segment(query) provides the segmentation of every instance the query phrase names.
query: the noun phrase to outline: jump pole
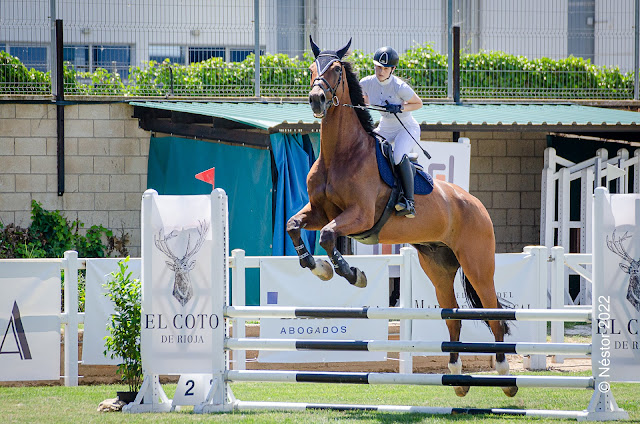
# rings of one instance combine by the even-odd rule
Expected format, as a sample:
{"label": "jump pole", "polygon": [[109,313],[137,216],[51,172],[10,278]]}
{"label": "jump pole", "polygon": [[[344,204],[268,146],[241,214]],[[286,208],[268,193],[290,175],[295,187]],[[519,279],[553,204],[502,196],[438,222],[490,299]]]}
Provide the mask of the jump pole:
{"label": "jump pole", "polygon": [[[587,411],[558,411],[485,408],[442,408],[411,406],[317,404],[277,402],[246,402],[236,399],[227,383],[232,381],[348,384],[469,386],[502,387],[515,386],[520,387],[594,389],[597,381],[594,377],[518,376],[486,376],[439,374],[371,373],[232,370],[226,369],[213,380],[210,393],[226,394],[227,400],[217,404],[210,399],[194,408],[195,413],[255,410],[281,410],[298,411],[319,409],[334,410],[366,410],[390,412],[419,412],[429,414],[486,414],[566,418],[581,420],[614,420],[627,418],[626,412],[618,409],[599,412],[591,405],[599,403],[595,392]],[[557,320],[576,321],[590,320],[592,312],[577,310],[430,309],[409,308],[402,310],[395,308],[306,308],[284,307],[227,307],[222,310],[223,318],[259,318],[263,317],[294,318],[298,317],[319,318],[404,319],[521,320],[553,321]],[[224,342],[224,350],[356,350],[411,352],[426,351],[442,352],[531,353],[573,353],[590,354],[591,344],[565,344],[441,342],[403,341],[370,341],[295,340],[228,338]]]}
{"label": "jump pole", "polygon": [[242,306],[237,307],[227,306],[224,310],[224,317],[229,318],[339,318],[364,319],[417,319],[440,320],[504,320],[527,321],[571,321],[578,322],[591,320],[591,310],[568,310],[530,309],[457,309],[413,308],[400,309],[396,308],[331,308],[327,307],[311,308],[264,306]]}

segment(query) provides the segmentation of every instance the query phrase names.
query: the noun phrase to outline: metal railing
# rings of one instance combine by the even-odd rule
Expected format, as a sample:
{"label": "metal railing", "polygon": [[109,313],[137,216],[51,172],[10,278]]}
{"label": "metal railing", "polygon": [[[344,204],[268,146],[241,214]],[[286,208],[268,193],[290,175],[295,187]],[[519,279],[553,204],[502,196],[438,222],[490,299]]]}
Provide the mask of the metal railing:
{"label": "metal railing", "polygon": [[[380,0],[341,2],[334,0],[281,0],[275,9],[265,0],[182,0],[143,0],[133,3],[122,0],[88,0],[80,6],[73,0],[29,0],[0,3],[0,95],[48,95],[55,91],[56,55],[61,55],[65,66],[64,85],[65,95],[173,96],[188,97],[306,97],[309,84],[308,38],[311,34],[322,48],[337,49],[352,37],[361,78],[371,71],[370,60],[375,48],[390,44],[401,53],[402,61],[395,73],[408,81],[421,98],[450,98],[452,47],[449,42],[452,25],[461,27],[460,93],[463,98],[534,99],[638,99],[639,31],[640,0],[568,0],[563,7],[551,0],[501,2],[469,0],[401,0],[391,3]],[[64,45],[62,53],[55,52],[55,18],[64,21]],[[255,51],[262,56],[256,73]]]}

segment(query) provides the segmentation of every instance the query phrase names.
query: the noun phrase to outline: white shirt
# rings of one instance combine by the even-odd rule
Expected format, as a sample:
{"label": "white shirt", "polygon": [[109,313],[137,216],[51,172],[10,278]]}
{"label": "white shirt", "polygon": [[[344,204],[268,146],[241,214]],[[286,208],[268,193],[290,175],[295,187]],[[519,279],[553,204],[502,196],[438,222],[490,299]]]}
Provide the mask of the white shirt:
{"label": "white shirt", "polygon": [[[406,83],[398,77],[391,75],[388,79],[381,83],[374,74],[361,79],[360,84],[364,93],[368,98],[370,105],[386,106],[386,101],[391,104],[403,104],[411,99],[415,94],[414,90]],[[397,119],[391,114],[387,112],[381,112],[380,127],[395,127],[400,125]],[[411,112],[403,112],[396,115],[406,126],[413,124],[418,125],[414,118],[412,117]]]}

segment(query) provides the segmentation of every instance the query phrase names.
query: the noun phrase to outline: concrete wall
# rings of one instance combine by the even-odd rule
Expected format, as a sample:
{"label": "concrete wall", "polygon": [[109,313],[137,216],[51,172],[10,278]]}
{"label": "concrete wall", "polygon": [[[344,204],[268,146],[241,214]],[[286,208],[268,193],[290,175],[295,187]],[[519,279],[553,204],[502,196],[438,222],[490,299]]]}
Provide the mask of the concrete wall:
{"label": "concrete wall", "polygon": [[[496,251],[500,253],[521,252],[524,246],[540,244],[540,229],[541,174],[543,167],[544,150],[546,146],[546,133],[534,132],[503,132],[462,132],[460,136],[471,138],[471,159],[470,192],[481,200],[488,210],[492,218],[496,235]],[[426,132],[421,135],[421,140],[451,141],[451,134],[439,132],[430,133]]]}
{"label": "concrete wall", "polygon": [[[102,225],[113,230],[117,234],[122,229],[130,235],[130,252],[132,256],[140,256],[140,209],[141,195],[147,187],[147,163],[149,144],[149,133],[138,128],[138,120],[131,118],[134,109],[126,104],[86,104],[65,107],[65,192],[63,196],[57,196],[57,162],[56,111],[54,106],[30,104],[0,104],[0,218],[3,224],[15,223],[26,228],[30,223],[30,206],[32,199],[41,202],[46,210],[61,210],[69,220],[79,219],[88,228],[92,225]],[[498,252],[520,252],[525,245],[539,244],[540,206],[540,181],[543,164],[543,153],[546,143],[545,133],[491,132],[470,132],[460,134],[471,139],[471,174],[470,189],[487,207],[493,220],[496,233]],[[424,132],[421,138],[427,140],[451,141],[451,134],[443,132]]]}
{"label": "concrete wall", "polygon": [[60,197],[57,193],[57,159],[56,106],[35,104],[0,104],[0,218],[3,224],[14,223],[25,227],[30,225],[31,200],[38,200],[46,210],[61,210],[69,220],[79,219],[88,228],[94,225],[102,225],[113,230],[116,235],[122,229],[130,235],[130,255],[140,256],[140,211],[141,195],[146,188],[147,162],[149,143],[149,133],[139,129],[137,119],[131,119],[133,107],[123,104],[98,104],[65,106],[65,193]]}

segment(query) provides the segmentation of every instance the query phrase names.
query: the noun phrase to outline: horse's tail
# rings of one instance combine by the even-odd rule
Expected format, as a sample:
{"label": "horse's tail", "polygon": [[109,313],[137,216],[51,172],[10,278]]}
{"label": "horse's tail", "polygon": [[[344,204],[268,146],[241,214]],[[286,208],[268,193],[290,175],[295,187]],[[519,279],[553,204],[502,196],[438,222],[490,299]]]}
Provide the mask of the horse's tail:
{"label": "horse's tail", "polygon": [[[471,284],[469,280],[461,269],[461,275],[463,286],[465,296],[472,308],[483,308],[482,303],[476,291]],[[508,321],[500,321],[503,327],[503,331],[505,335],[511,334],[511,329]],[[503,308],[504,306],[498,297],[498,307]],[[484,321],[488,327],[488,321]]]}

